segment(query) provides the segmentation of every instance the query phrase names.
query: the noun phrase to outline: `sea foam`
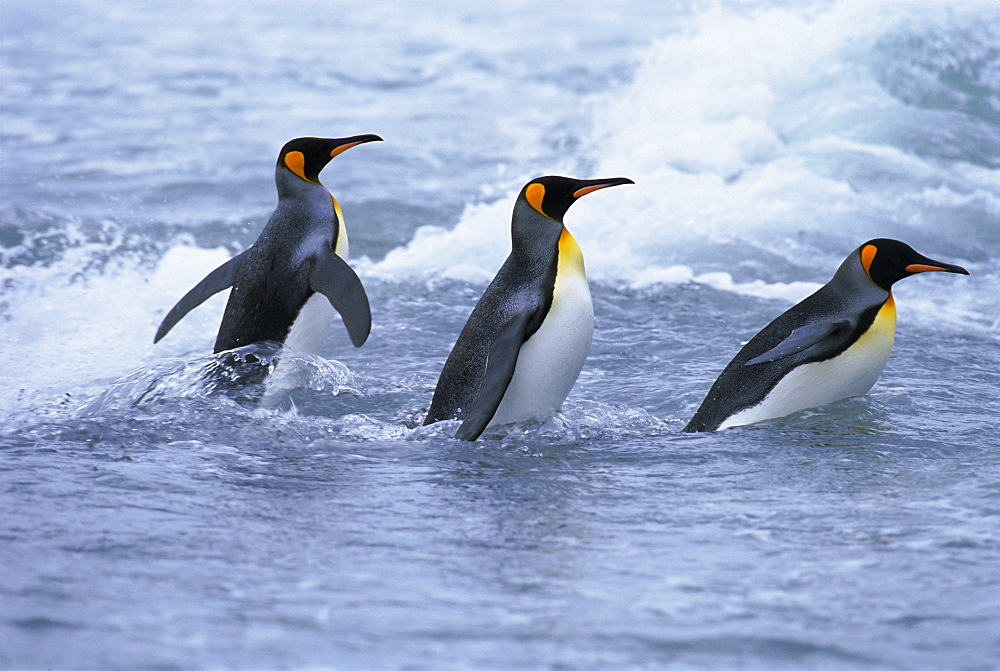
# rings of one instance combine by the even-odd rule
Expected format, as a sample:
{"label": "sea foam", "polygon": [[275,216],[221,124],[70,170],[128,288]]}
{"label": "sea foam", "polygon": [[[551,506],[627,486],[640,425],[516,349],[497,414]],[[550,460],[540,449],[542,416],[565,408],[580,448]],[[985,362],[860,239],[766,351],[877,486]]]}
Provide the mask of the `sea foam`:
{"label": "sea foam", "polygon": [[[996,223],[1000,215],[1000,164],[981,158],[980,141],[1000,142],[1000,127],[967,99],[965,114],[935,102],[950,96],[976,97],[1000,111],[1000,78],[989,54],[1000,48],[1000,39],[980,25],[995,25],[1000,13],[995,6],[921,7],[844,2],[822,7],[786,7],[747,12],[716,7],[693,18],[684,30],[650,44],[628,84],[589,99],[590,129],[577,153],[558,166],[538,166],[532,175],[571,170],[579,177],[630,176],[637,184],[589,195],[569,212],[565,221],[582,246],[590,279],[642,288],[658,283],[696,282],[752,296],[797,300],[827,280],[847,253],[869,237],[898,237],[931,256],[969,265],[975,276],[956,289],[949,280],[930,290],[931,299],[949,299],[957,319],[987,328],[1000,314],[980,298],[999,278],[985,259],[998,257]],[[453,228],[421,227],[408,245],[394,250],[369,270],[373,275],[413,278],[438,276],[487,283],[508,253],[513,191],[497,201],[469,205]],[[941,54],[926,46],[944,39],[953,49]]]}

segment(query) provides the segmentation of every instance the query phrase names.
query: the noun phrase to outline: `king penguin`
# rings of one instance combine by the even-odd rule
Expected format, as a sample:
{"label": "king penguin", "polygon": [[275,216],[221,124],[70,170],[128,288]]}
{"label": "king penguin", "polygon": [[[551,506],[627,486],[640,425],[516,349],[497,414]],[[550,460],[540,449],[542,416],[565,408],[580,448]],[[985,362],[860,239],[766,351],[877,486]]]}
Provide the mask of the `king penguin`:
{"label": "king penguin", "polygon": [[463,419],[455,438],[474,441],[486,428],[558,412],[581,371],[591,343],[593,331],[593,307],[580,247],[563,224],[563,217],[572,204],[585,195],[607,187],[634,183],[626,178],[581,180],[558,176],[545,176],[527,182],[516,199],[511,224],[512,251],[470,315],[443,368],[424,425],[447,419]]}
{"label": "king penguin", "polygon": [[808,408],[867,393],[878,379],[888,360],[894,341],[896,310],[891,288],[896,281],[915,274],[932,271],[969,274],[963,267],[932,260],[918,253],[905,243],[889,239],[873,239],[861,245],[848,256],[828,283],[775,319],[748,342],[722,372],[686,428],[687,432],[713,431],[780,417]]}
{"label": "king penguin", "polygon": [[277,342],[302,353],[317,354],[334,316],[334,310],[340,314],[352,343],[359,348],[369,336],[371,320],[368,298],[358,276],[347,263],[348,243],[343,214],[337,201],[319,181],[319,172],[336,156],[357,145],[382,139],[378,135],[367,134],[335,139],[306,137],[289,140],[279,152],[275,175],[278,194],[278,205],[254,244],[207,275],[168,312],[155,335],[155,344],[185,315],[217,292],[232,287],[213,351],[218,352],[265,341]]}

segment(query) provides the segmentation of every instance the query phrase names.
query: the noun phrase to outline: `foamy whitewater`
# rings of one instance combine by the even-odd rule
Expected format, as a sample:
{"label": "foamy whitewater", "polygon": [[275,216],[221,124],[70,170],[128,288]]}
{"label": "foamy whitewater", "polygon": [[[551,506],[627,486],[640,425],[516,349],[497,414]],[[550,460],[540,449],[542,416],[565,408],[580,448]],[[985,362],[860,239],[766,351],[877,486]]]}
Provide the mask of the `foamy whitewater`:
{"label": "foamy whitewater", "polygon": [[[656,2],[349,4],[192,2],[181,6],[57,1],[4,6],[0,98],[0,663],[3,668],[109,668],[994,668],[1000,656],[1000,452],[1000,270],[1000,8],[992,2],[667,5]],[[525,181],[542,174],[631,178],[635,185],[597,192],[572,207],[565,221],[583,250],[595,304],[595,338],[588,361],[561,414],[491,431],[472,445],[453,440],[456,421],[420,427],[442,364],[472,308],[508,252],[512,201]],[[191,313],[156,347],[151,339],[165,312],[204,275],[253,242],[273,208],[276,151],[292,136],[383,136],[336,158],[321,176],[346,213],[352,257],[372,301],[373,335],[355,350],[338,321],[319,356],[284,354],[296,390],[275,409],[212,388],[205,380],[268,370],[277,353],[264,347],[211,355],[226,296],[221,293]],[[849,251],[874,237],[897,237],[932,258],[963,265],[970,277],[928,273],[895,285],[898,322],[894,355],[870,394],[770,422],[704,435],[680,433],[717,375],[744,342],[786,308],[826,282]]]}

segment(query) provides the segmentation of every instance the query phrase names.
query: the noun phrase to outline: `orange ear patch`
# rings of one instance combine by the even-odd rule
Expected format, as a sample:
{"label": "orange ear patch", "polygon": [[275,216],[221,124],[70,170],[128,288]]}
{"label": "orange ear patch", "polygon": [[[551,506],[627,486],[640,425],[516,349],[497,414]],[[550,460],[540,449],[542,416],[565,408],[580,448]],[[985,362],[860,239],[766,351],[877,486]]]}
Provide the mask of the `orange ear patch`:
{"label": "orange ear patch", "polygon": [[303,180],[312,182],[305,175],[304,171],[305,163],[305,158],[303,153],[298,151],[292,151],[285,154],[284,161],[286,167]]}
{"label": "orange ear patch", "polygon": [[863,268],[870,278],[870,268],[873,260],[877,252],[875,245],[867,245],[860,251],[861,260]]}
{"label": "orange ear patch", "polygon": [[545,194],[545,187],[541,184],[537,183],[533,183],[528,185],[525,191],[525,197],[527,201],[536,211],[545,216],[547,216],[542,208],[542,204]]}

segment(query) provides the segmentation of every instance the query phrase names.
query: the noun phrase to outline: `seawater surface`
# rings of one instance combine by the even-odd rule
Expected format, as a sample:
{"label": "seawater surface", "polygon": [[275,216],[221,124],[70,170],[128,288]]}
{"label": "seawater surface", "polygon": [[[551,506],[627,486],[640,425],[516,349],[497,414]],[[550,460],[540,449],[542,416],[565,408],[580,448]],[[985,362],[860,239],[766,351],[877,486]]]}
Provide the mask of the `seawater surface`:
{"label": "seawater surface", "polygon": [[[182,6],[54,1],[3,7],[0,208],[0,662],[4,668],[996,668],[1000,653],[1000,303],[1000,12],[994,3],[822,3],[766,5],[630,2],[526,3],[186,3]],[[576,204],[565,218],[585,256],[595,302],[596,334],[588,362],[560,415],[489,431],[475,444],[452,440],[456,422],[419,427],[441,366],[470,311],[508,251],[512,200],[525,181],[540,174],[632,178],[637,184],[599,192]],[[273,351],[210,354],[226,297],[221,294],[190,314],[156,347],[151,338],[167,309],[207,272],[253,242],[274,206],[273,164],[283,142],[300,135],[343,136],[370,132],[386,139],[340,155],[321,176],[345,210],[354,265],[368,288],[375,323],[368,344],[356,350],[336,323],[319,357],[286,355],[299,386],[286,404],[267,409],[203,384],[211,372],[266,365]],[[927,274],[897,284],[897,346],[871,394],[770,422],[697,436],[680,432],[727,361],[762,325],[826,281],[847,253],[873,237],[898,237],[933,258],[964,265],[971,277]]]}

